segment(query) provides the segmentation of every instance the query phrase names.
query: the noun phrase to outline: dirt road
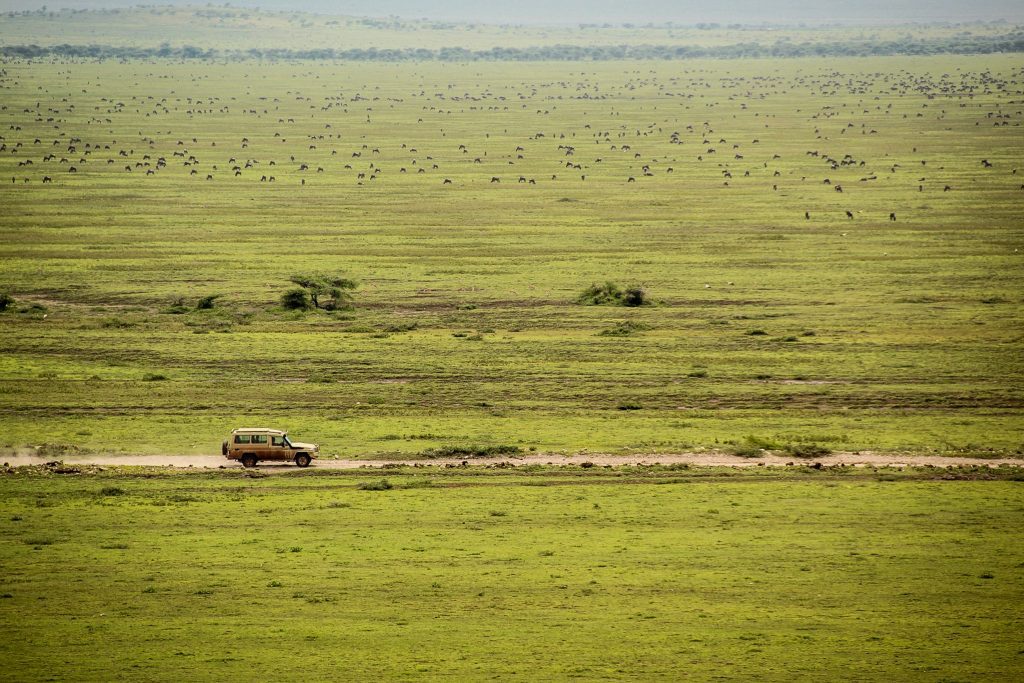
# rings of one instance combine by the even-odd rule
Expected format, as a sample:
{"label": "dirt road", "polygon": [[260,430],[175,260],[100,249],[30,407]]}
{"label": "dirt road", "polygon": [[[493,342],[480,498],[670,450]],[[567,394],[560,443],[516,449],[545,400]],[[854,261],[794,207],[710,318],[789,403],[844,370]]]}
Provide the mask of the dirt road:
{"label": "dirt road", "polygon": [[[932,466],[939,467],[969,465],[991,466],[1008,465],[1019,467],[1024,466],[1024,459],[995,458],[989,459],[906,454],[859,453],[838,453],[814,459],[803,459],[771,455],[758,458],[746,458],[722,453],[687,453],[644,455],[579,454],[570,456],[554,454],[529,454],[518,457],[496,458],[473,458],[465,461],[475,465],[492,465],[502,463],[516,466],[541,464],[562,465],[589,463],[596,465],[685,464],[696,466],[730,466],[735,467],[805,465],[819,462],[824,465],[895,466]],[[220,456],[155,455],[147,456],[109,455],[99,454],[47,457],[23,453],[0,454],[0,461],[10,466],[37,465],[59,460],[69,464],[90,464],[106,466],[134,465],[216,469],[225,467],[238,468],[240,464]],[[437,466],[460,465],[463,459],[391,459],[365,460],[317,459],[311,467],[317,469],[381,468],[385,466],[406,465]],[[292,463],[260,463],[259,468],[267,470],[296,469]]]}

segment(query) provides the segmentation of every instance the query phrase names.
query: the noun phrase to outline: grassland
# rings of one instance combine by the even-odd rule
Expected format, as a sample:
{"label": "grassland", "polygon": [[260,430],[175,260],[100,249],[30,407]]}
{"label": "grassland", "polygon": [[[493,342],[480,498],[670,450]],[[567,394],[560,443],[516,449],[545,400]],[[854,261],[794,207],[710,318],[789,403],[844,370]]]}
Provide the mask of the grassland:
{"label": "grassland", "polygon": [[[5,446],[42,445],[139,453],[209,453],[232,426],[267,423],[321,442],[328,453],[353,457],[464,443],[504,443],[542,450],[669,450],[722,447],[751,435],[786,443],[815,442],[834,449],[1019,452],[1022,444],[1021,245],[1021,61],[1015,56],[949,58],[563,64],[447,64],[6,62],[0,83],[0,176],[5,210],[0,217],[0,285],[17,303],[0,316],[0,408]],[[353,311],[292,313],[277,304],[298,272],[341,274],[361,281]],[[644,286],[655,304],[633,309],[575,304],[580,290],[607,279]],[[629,336],[601,336],[624,321],[638,324]],[[221,294],[213,310],[190,310],[207,294]]]}
{"label": "grassland", "polygon": [[380,471],[259,477],[128,470],[64,476],[24,468],[0,476],[0,656],[7,680],[251,680],[254,671],[274,679],[626,680],[1016,680],[1024,673],[1019,641],[1024,551],[1016,540],[1024,512],[1021,489],[1010,470],[902,471],[846,468],[827,472],[763,469],[756,474],[664,468],[557,468],[518,473],[490,469],[404,470],[386,474],[391,490],[365,490],[381,479]]}

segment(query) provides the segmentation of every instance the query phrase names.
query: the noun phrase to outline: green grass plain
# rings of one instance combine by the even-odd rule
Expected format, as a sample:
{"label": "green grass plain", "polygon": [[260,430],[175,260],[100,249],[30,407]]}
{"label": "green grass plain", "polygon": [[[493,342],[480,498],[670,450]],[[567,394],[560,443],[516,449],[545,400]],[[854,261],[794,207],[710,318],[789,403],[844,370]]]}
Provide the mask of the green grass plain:
{"label": "green grass plain", "polygon": [[534,468],[517,472],[472,468],[451,470],[409,468],[385,473],[392,490],[361,490],[383,476],[379,471],[300,472],[257,478],[244,473],[188,474],[140,468],[61,476],[30,468],[7,470],[0,480],[0,656],[7,680],[251,680],[255,672],[265,679],[362,680],[797,680],[1007,681],[1024,675],[1020,641],[1024,549],[1017,541],[1024,505],[1013,470],[761,469],[757,472],[676,468]]}
{"label": "green grass plain", "polygon": [[[749,435],[849,450],[1021,452],[1022,234],[1020,56],[777,61],[412,64],[129,62],[6,62],[0,82],[4,213],[0,216],[0,286],[18,302],[0,317],[0,403],[4,444],[141,453],[210,453],[233,426],[266,424],[319,442],[327,453],[351,457],[416,451],[450,443],[507,443],[545,451],[665,451],[726,446]],[[352,312],[293,314],[277,304],[297,272],[341,274],[361,281]],[[644,285],[656,304],[636,309],[579,306],[573,301],[586,285],[607,280]],[[214,311],[168,312],[180,298],[189,307],[206,294],[222,294]],[[624,320],[651,328],[626,337],[599,335]]]}

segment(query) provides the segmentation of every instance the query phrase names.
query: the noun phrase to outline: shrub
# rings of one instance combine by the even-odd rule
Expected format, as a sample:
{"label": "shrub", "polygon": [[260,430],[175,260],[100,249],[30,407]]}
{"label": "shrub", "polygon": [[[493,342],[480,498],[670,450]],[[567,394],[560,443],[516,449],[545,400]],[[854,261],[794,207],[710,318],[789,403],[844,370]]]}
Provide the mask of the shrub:
{"label": "shrub", "polygon": [[281,298],[281,305],[287,310],[308,310],[310,307],[310,299],[306,290],[300,287],[296,287],[283,294]]}
{"label": "shrub", "polygon": [[509,445],[493,445],[489,446],[471,445],[469,446],[443,446],[422,451],[421,455],[429,458],[452,457],[489,457],[505,455],[512,455],[521,453],[522,449],[517,446]]}
{"label": "shrub", "polygon": [[377,491],[390,490],[394,487],[390,482],[385,479],[373,482],[363,482],[358,485],[358,489],[360,490]]}
{"label": "shrub", "polygon": [[172,304],[172,305],[161,311],[166,314],[178,315],[187,313],[190,309],[186,306],[183,298],[177,298]]}
{"label": "shrub", "polygon": [[642,409],[642,405],[634,402],[623,402],[625,403],[620,403],[617,407],[618,410],[625,411],[633,411]]}
{"label": "shrub", "polygon": [[330,311],[350,307],[352,296],[349,292],[359,286],[353,279],[315,275],[293,275],[289,280],[304,290],[314,308]]}
{"label": "shrub", "polygon": [[782,448],[786,453],[794,457],[807,458],[812,458],[824,456],[831,454],[831,450],[818,444],[807,443],[805,444],[787,444]]}
{"label": "shrub", "polygon": [[599,332],[597,336],[620,337],[630,336],[641,331],[649,330],[650,326],[645,324],[631,321],[623,321],[617,323],[612,327]]}
{"label": "shrub", "polygon": [[197,302],[196,309],[199,310],[207,310],[215,308],[215,301],[222,295],[216,294],[204,296]]}
{"label": "shrub", "polygon": [[5,293],[0,293],[0,312],[4,312],[16,302],[9,294]]}
{"label": "shrub", "polygon": [[636,307],[641,306],[647,303],[645,290],[638,286],[630,286],[625,291],[622,300],[622,305],[629,307]]}
{"label": "shrub", "polygon": [[728,452],[736,456],[749,458],[762,456],[764,451],[776,450],[781,447],[778,443],[766,438],[753,435],[746,435],[740,443],[729,448]]}
{"label": "shrub", "polygon": [[110,486],[100,489],[100,495],[105,496],[121,496],[126,494],[126,491],[117,487]]}
{"label": "shrub", "polygon": [[577,299],[577,303],[588,305],[601,305],[618,304],[623,297],[623,293],[619,287],[611,281],[607,281],[603,285],[593,284],[581,293]]}
{"label": "shrub", "polygon": [[746,332],[745,334],[749,336],[766,336],[767,332],[762,329],[753,329]]}
{"label": "shrub", "polygon": [[164,381],[169,378],[165,375],[157,373],[147,373],[142,376],[142,381],[152,382],[153,381]]}

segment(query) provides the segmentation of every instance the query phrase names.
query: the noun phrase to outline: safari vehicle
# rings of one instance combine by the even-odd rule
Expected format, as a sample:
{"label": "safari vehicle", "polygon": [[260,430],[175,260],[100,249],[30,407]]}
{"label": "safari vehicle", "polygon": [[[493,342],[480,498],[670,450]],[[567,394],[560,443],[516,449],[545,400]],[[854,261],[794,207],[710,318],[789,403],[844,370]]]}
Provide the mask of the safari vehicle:
{"label": "safari vehicle", "polygon": [[319,451],[319,447],[315,444],[292,442],[284,431],[264,428],[240,428],[232,431],[230,439],[222,443],[222,454],[231,460],[239,460],[244,467],[255,467],[259,461],[295,462],[298,467],[308,467]]}

